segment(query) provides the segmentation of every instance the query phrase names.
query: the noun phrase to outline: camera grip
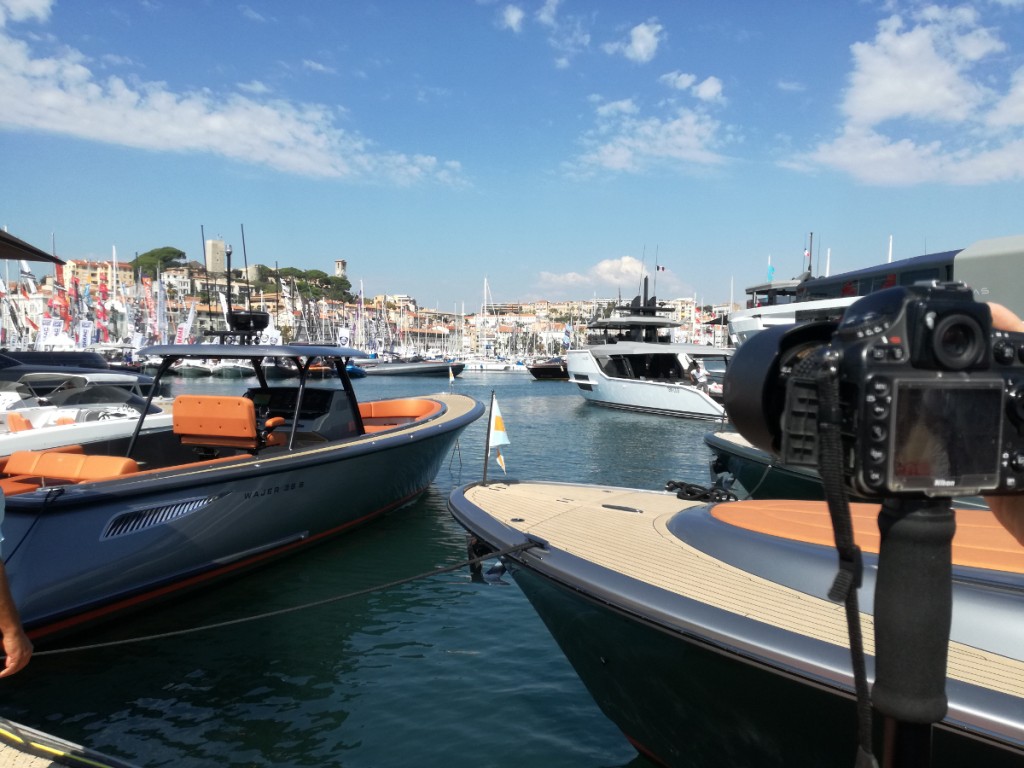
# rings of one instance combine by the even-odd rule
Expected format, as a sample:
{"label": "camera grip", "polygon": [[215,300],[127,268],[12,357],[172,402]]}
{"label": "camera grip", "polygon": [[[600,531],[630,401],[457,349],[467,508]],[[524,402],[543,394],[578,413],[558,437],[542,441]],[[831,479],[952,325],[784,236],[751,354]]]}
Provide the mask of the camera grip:
{"label": "camera grip", "polygon": [[906,499],[889,499],[884,502],[878,520],[881,536],[875,594],[875,681],[872,691],[872,703],[880,713],[904,722],[924,724],[941,721],[947,710],[945,684],[952,605],[951,543],[955,529],[955,518],[948,499],[923,501]]}

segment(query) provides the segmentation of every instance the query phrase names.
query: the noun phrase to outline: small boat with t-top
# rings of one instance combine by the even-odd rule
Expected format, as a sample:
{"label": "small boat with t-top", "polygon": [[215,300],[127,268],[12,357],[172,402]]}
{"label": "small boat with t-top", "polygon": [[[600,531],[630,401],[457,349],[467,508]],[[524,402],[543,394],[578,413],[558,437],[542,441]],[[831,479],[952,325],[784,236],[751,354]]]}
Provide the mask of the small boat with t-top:
{"label": "small boat with t-top", "polygon": [[[3,553],[11,587],[29,635],[41,639],[249,568],[349,530],[413,501],[426,490],[460,432],[481,415],[483,407],[470,397],[448,394],[359,402],[345,370],[346,361],[361,354],[354,348],[224,343],[152,346],[142,352],[161,360],[156,384],[180,362],[197,356],[248,361],[257,380],[235,394],[183,394],[174,398],[171,425],[148,433],[143,418],[134,433],[101,446],[66,445],[60,450],[17,450],[0,465],[0,484],[6,497]],[[263,360],[288,359],[298,373],[294,385],[271,384],[262,372]],[[335,378],[313,384],[308,370],[314,361],[333,363]]]}

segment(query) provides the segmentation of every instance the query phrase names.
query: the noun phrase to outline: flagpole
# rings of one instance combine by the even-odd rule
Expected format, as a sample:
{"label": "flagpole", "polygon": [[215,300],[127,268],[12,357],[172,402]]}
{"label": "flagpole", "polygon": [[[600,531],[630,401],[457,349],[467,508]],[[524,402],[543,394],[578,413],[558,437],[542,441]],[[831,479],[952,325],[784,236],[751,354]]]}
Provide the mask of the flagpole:
{"label": "flagpole", "polygon": [[487,430],[485,442],[485,455],[483,469],[482,485],[486,485],[487,483],[489,456],[491,433],[492,415],[495,396],[494,390],[492,389],[487,421]]}
{"label": "flagpole", "polygon": [[659,268],[658,259],[659,246],[656,244],[655,263],[655,271],[653,291],[655,296],[657,295],[657,280]]}

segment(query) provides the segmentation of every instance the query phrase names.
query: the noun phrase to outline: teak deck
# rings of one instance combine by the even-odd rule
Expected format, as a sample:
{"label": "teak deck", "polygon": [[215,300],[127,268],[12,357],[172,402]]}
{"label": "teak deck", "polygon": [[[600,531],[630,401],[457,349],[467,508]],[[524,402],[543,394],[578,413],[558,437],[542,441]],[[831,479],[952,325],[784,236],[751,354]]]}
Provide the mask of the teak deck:
{"label": "teak deck", "polygon": [[[636,490],[537,483],[493,484],[466,489],[466,499],[509,527],[547,541],[550,546],[585,559],[601,567],[710,606],[841,647],[849,648],[844,606],[763,579],[710,556],[677,539],[664,527],[675,512],[693,505],[670,494]],[[1008,658],[957,642],[949,643],[948,677],[1017,697],[1024,697],[1024,661]],[[874,630],[872,616],[862,613],[865,652],[874,654]]]}

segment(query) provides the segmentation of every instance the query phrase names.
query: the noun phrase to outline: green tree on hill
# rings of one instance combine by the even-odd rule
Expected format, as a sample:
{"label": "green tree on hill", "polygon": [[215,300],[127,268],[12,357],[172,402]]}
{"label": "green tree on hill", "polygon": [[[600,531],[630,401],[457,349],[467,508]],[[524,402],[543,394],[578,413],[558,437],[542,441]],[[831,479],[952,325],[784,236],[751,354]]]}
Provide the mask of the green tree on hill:
{"label": "green tree on hill", "polygon": [[153,249],[137,256],[131,263],[133,269],[147,276],[156,277],[158,272],[162,272],[170,268],[184,266],[186,256],[185,252],[169,246]]}
{"label": "green tree on hill", "polygon": [[315,299],[326,298],[334,300],[352,302],[355,298],[351,293],[351,283],[347,278],[331,276],[321,270],[302,270],[292,267],[285,267],[275,272],[268,269],[265,274],[261,268],[261,282],[259,287],[268,292],[276,292],[278,288],[277,280],[279,275],[281,281],[288,286],[294,284],[300,296]]}

